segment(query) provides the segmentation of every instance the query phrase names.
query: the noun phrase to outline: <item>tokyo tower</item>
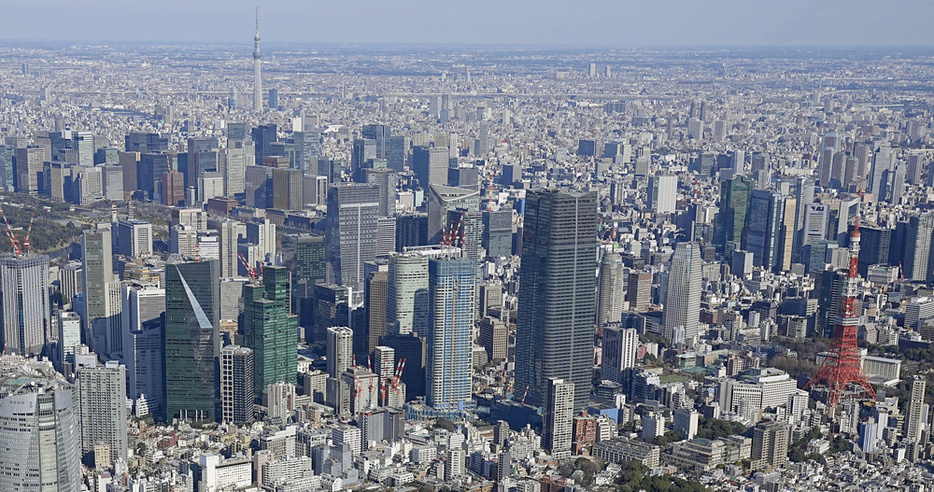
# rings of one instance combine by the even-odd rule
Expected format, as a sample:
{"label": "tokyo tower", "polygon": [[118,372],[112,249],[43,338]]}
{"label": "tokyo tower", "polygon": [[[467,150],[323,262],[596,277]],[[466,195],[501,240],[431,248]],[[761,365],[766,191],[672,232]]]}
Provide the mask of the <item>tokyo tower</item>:
{"label": "tokyo tower", "polygon": [[821,386],[826,388],[827,394],[826,404],[830,407],[835,407],[843,397],[863,393],[875,400],[876,394],[861,367],[857,343],[857,333],[860,321],[857,309],[859,282],[857,275],[859,246],[860,242],[859,219],[857,215],[849,244],[849,266],[844,283],[839,313],[834,316],[836,323],[833,337],[828,355],[805,387],[806,391],[813,386]]}

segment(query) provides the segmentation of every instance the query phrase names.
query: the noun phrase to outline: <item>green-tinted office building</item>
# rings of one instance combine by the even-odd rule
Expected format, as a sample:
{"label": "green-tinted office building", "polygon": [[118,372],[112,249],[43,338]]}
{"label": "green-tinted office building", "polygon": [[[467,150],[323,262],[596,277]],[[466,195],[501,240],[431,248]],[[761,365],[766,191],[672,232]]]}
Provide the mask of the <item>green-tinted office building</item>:
{"label": "green-tinted office building", "polygon": [[752,180],[743,175],[721,182],[720,211],[717,218],[717,230],[715,234],[715,244],[722,251],[727,249],[728,244],[741,242],[748,204],[754,184]]}
{"label": "green-tinted office building", "polygon": [[165,355],[167,419],[178,417],[194,420],[214,420],[216,416],[218,382],[217,363],[220,347],[218,316],[219,304],[219,273],[217,260],[197,262],[166,264]]}
{"label": "green-tinted office building", "polygon": [[244,309],[242,314],[241,329],[243,337],[243,345],[253,350],[254,356],[254,391],[259,396],[269,383],[280,382],[297,383],[297,337],[298,317],[289,314],[289,277],[287,268],[277,266],[266,266],[263,271],[263,285],[246,284],[243,291]]}

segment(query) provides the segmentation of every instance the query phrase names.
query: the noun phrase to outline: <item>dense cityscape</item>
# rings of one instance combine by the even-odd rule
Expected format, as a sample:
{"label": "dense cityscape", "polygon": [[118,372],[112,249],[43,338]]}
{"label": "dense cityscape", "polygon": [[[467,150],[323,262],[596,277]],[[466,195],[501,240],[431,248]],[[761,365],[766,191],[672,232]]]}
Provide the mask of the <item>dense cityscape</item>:
{"label": "dense cityscape", "polygon": [[565,49],[525,47],[328,46],[266,44],[258,10],[254,38],[247,44],[2,43],[0,57],[0,491],[172,492],[393,490],[398,491],[638,491],[931,490],[934,468],[934,277],[934,50],[918,48]]}

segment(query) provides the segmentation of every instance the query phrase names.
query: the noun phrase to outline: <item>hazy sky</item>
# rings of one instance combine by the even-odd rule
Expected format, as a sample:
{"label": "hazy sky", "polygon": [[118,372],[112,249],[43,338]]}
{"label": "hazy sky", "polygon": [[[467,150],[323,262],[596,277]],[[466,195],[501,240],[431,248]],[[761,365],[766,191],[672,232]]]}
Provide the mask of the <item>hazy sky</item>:
{"label": "hazy sky", "polygon": [[0,40],[96,40],[249,42],[252,37],[254,6],[261,7],[261,34],[265,42],[416,43],[552,44],[557,45],[638,47],[642,46],[799,45],[913,45],[934,46],[934,0],[639,0],[329,0],[279,0],[262,2],[235,0],[0,0]]}

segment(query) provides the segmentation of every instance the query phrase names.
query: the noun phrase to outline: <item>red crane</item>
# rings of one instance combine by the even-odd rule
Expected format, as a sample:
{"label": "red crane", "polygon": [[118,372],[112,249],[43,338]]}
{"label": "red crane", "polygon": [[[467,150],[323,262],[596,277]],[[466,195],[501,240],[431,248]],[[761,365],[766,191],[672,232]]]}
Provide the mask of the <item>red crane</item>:
{"label": "red crane", "polygon": [[258,278],[259,274],[256,269],[251,266],[246,258],[243,254],[239,253],[237,255],[240,262],[245,268],[250,279],[254,281]]}
{"label": "red crane", "polygon": [[0,215],[3,219],[6,226],[6,232],[11,242],[12,247],[14,255],[18,257],[21,256],[22,252],[18,241],[2,208],[0,208]]}

